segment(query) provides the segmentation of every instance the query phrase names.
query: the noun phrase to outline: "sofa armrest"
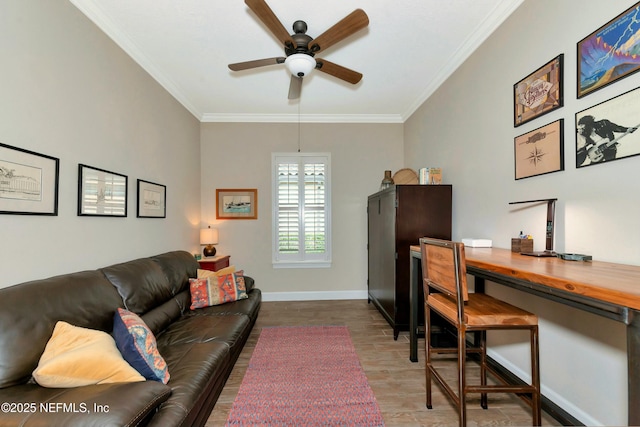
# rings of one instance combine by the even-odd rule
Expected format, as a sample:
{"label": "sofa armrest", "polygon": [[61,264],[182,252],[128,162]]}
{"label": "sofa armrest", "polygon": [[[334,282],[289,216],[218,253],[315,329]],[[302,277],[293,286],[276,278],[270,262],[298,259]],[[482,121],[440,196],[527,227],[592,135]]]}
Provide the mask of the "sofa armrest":
{"label": "sofa armrest", "polygon": [[0,427],[21,425],[26,427],[33,426],[63,427],[95,425],[106,426],[136,426],[144,424],[159,405],[168,399],[171,394],[171,387],[155,381],[145,381],[130,383],[115,383],[64,389],[56,388],[45,388],[35,384],[26,384],[0,389],[0,402],[4,404],[0,423]]}

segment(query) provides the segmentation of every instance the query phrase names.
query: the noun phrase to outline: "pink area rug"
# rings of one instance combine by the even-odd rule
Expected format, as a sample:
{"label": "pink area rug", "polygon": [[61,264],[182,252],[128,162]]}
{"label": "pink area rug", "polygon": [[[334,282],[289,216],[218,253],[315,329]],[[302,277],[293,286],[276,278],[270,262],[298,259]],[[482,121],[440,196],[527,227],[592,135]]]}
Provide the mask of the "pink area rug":
{"label": "pink area rug", "polygon": [[227,420],[227,426],[384,426],[379,407],[361,366],[346,326],[304,326],[300,327],[273,327],[263,328]]}

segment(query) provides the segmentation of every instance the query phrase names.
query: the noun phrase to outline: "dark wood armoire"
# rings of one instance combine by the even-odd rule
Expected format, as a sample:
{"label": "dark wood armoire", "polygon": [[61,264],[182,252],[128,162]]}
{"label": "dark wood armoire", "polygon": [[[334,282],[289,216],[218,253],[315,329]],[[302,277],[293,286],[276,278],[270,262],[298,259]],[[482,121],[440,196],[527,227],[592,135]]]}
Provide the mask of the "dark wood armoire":
{"label": "dark wood armoire", "polygon": [[410,246],[419,244],[419,238],[426,236],[450,240],[452,225],[452,185],[394,185],[369,196],[367,205],[368,225],[368,298],[378,309],[393,328],[395,340],[400,330],[409,330]]}

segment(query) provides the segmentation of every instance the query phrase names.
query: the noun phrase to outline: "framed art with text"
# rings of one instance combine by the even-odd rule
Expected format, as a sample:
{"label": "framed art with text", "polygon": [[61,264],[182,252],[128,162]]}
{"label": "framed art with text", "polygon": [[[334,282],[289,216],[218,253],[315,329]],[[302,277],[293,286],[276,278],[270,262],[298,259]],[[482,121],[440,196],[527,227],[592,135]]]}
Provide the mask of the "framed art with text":
{"label": "framed art with text", "polygon": [[519,136],[514,139],[515,166],[515,179],[517,180],[530,177],[564,170],[564,149],[563,138],[564,120],[561,119]]}
{"label": "framed art with text", "polygon": [[138,179],[137,182],[137,218],[166,218],[166,186]]}
{"label": "framed art with text", "polygon": [[216,219],[257,219],[257,189],[216,189]]}
{"label": "framed art with text", "polygon": [[577,97],[580,98],[632,74],[640,70],[640,40],[637,33],[640,29],[640,1],[577,43]]}
{"label": "framed art with text", "polygon": [[517,127],[525,123],[563,106],[563,54],[561,54],[544,65],[514,85],[514,127]]}
{"label": "framed art with text", "polygon": [[0,143],[0,214],[45,215],[57,216],[58,212],[59,159],[57,158]]}
{"label": "framed art with text", "polygon": [[635,133],[640,125],[640,88],[636,88],[613,98],[576,113],[575,117],[576,135],[576,168],[612,161],[640,154],[640,132]]}
{"label": "framed art with text", "polygon": [[127,217],[127,212],[128,180],[127,176],[97,168],[81,164],[79,164],[78,193],[78,216]]}

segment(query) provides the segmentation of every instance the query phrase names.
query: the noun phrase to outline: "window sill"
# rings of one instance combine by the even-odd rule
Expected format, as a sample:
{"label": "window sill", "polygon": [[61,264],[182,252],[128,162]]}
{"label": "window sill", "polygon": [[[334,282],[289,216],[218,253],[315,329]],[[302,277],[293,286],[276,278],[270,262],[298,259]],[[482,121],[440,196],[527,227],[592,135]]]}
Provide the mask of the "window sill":
{"label": "window sill", "polygon": [[331,261],[302,261],[294,262],[288,261],[290,262],[273,262],[272,264],[273,268],[277,269],[292,268],[331,268]]}

